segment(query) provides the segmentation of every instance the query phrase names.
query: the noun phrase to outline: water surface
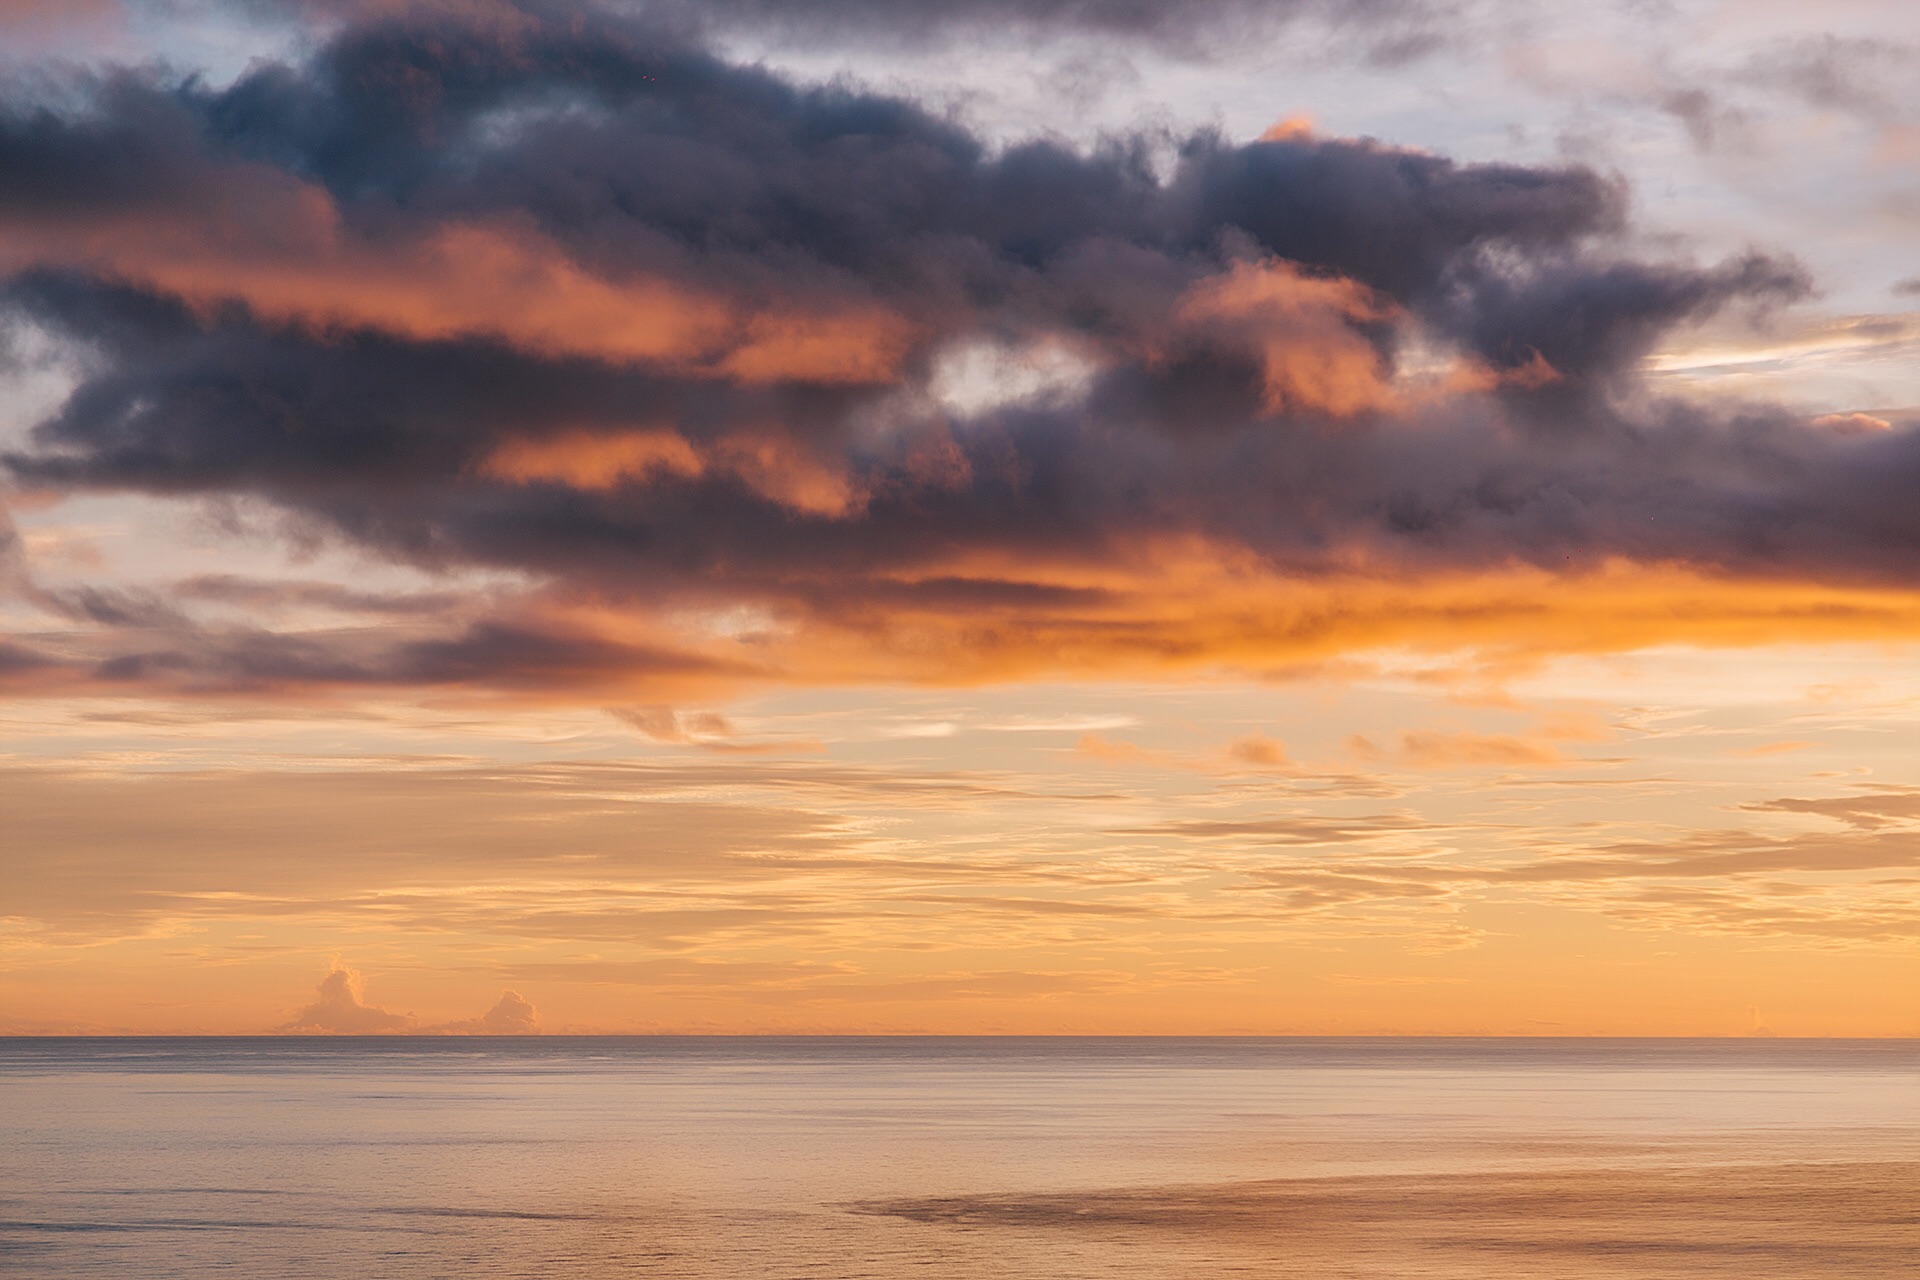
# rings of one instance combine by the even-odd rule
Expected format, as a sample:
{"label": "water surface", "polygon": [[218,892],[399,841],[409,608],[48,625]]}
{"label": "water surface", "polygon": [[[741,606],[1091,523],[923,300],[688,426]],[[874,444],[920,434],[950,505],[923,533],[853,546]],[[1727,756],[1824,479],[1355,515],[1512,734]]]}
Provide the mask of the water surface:
{"label": "water surface", "polygon": [[0,1039],[0,1275],[67,1277],[575,1277],[1174,1278],[1209,1276],[1543,1278],[1920,1278],[1920,1043],[1813,1041],[574,1038],[514,1039]]}

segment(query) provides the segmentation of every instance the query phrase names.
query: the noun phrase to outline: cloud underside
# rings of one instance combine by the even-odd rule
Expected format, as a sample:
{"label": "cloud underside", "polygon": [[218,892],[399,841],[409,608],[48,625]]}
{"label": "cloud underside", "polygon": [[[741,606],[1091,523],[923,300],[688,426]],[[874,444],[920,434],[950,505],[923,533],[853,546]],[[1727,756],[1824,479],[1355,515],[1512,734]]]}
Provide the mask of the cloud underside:
{"label": "cloud underside", "polygon": [[[1920,630],[1920,595],[1896,589],[1834,587],[1790,581],[1730,582],[1675,570],[1612,566],[1581,577],[1536,571],[1400,580],[1345,574],[1302,581],[1232,565],[1230,551],[1186,548],[1100,575],[1094,585],[1012,583],[1005,579],[818,585],[803,600],[757,601],[749,614],[724,596],[664,615],[644,603],[559,598],[551,589],[508,602],[511,613],[484,613],[468,604],[406,627],[384,619],[337,619],[290,634],[253,623],[197,623],[157,604],[155,592],[59,597],[67,625],[17,638],[0,652],[0,689],[29,696],[286,697],[392,696],[428,691],[532,702],[701,701],[771,684],[967,683],[1071,677],[1230,675],[1283,681],[1308,676],[1355,652],[1384,650],[1436,654],[1470,651],[1480,670],[1523,670],[1551,655],[1612,652],[1674,643],[1729,646],[1907,640]],[[91,613],[111,613],[121,625],[87,626]],[[705,741],[676,733],[663,741]]]}
{"label": "cloud underside", "polygon": [[1733,645],[1914,636],[1920,432],[1756,404],[1710,407],[1651,395],[1640,363],[1677,326],[1798,299],[1810,284],[1791,259],[1757,253],[1711,264],[1634,257],[1625,247],[1627,192],[1581,166],[1483,165],[1292,129],[1244,146],[1213,134],[1123,137],[1087,153],[1044,141],[999,150],[912,103],[848,87],[803,87],[702,50],[684,23],[590,11],[566,21],[506,7],[350,18],[303,63],[259,65],[225,90],[129,70],[76,80],[0,115],[0,296],[20,360],[52,344],[75,389],[3,462],[18,492],[128,493],[215,503],[273,536],[330,542],[483,590],[384,597],[321,583],[204,578],[118,590],[46,584],[18,538],[0,530],[0,584],[44,620],[0,642],[0,682],[11,690],[314,693],[329,689],[429,689],[660,702],[761,682],[950,681],[1228,669],[1266,674],[1365,648],[1473,649],[1513,658],[1674,642]]}

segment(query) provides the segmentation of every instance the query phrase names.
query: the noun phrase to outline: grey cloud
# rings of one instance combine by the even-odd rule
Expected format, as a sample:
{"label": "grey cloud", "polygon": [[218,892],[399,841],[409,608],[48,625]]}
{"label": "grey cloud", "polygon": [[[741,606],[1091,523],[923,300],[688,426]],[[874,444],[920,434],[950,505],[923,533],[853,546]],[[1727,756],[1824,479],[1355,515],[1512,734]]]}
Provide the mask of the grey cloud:
{"label": "grey cloud", "polygon": [[1909,87],[1920,66],[1920,46],[1883,39],[1827,34],[1779,42],[1754,55],[1734,75],[1739,80],[1764,89],[1784,90],[1817,107],[1851,112],[1882,123],[1897,118],[1913,106]]}
{"label": "grey cloud", "polygon": [[918,48],[1016,33],[1028,39],[1103,37],[1177,56],[1202,57],[1225,53],[1247,39],[1282,36],[1288,26],[1311,21],[1349,35],[1370,59],[1390,66],[1427,54],[1459,34],[1466,21],[1462,5],[1441,0],[951,0],[647,0],[632,7],[688,30],[734,31],[792,44],[875,44]]}

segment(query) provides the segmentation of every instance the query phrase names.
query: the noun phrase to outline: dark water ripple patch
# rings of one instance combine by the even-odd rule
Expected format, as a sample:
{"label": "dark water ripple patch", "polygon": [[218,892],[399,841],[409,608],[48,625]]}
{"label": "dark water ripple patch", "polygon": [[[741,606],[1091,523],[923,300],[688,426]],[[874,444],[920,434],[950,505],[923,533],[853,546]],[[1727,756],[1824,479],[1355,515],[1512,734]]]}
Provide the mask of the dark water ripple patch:
{"label": "dark water ripple patch", "polygon": [[462,1219],[569,1222],[593,1222],[614,1220],[605,1215],[595,1214],[429,1206],[395,1206],[379,1208],[377,1212],[389,1215],[435,1217]]}
{"label": "dark water ripple patch", "polygon": [[1445,1176],[1372,1176],[1265,1180],[1207,1185],[892,1199],[845,1205],[852,1212],[966,1229],[995,1228],[1117,1236],[1185,1235],[1259,1251],[1271,1258],[1421,1256],[1476,1254],[1505,1258],[1497,1273],[1538,1262],[1552,1275],[1744,1275],[1816,1280],[1920,1276],[1920,1161],[1864,1161],[1674,1168],[1616,1168]]}

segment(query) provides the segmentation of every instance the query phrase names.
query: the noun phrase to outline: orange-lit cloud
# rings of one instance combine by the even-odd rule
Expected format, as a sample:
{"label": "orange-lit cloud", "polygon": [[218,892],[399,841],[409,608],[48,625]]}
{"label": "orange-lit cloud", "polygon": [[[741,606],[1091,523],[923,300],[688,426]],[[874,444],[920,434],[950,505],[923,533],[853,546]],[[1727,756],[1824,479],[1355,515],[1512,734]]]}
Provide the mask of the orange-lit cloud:
{"label": "orange-lit cloud", "polygon": [[429,341],[467,337],[498,340],[542,355],[656,363],[696,376],[758,382],[801,380],[832,383],[883,381],[914,338],[911,324],[871,304],[819,305],[776,299],[760,303],[655,277],[595,272],[535,229],[507,220],[448,223],[386,239],[370,239],[347,226],[329,195],[311,184],[253,167],[231,167],[208,172],[214,206],[210,220],[138,215],[65,223],[6,218],[0,269],[74,265],[165,290],[210,310],[236,300],[266,319],[320,329],[371,328]]}
{"label": "orange-lit cloud", "polygon": [[1105,672],[1116,677],[1232,670],[1249,674],[1382,649],[1473,654],[1490,666],[1523,666],[1555,654],[1623,652],[1667,643],[1742,648],[1789,643],[1909,641],[1920,634],[1920,595],[1899,589],[1839,588],[1792,581],[1723,581],[1685,571],[1617,565],[1575,576],[1516,570],[1483,575],[1396,577],[1355,574],[1303,580],[1271,576],[1230,558],[1168,548],[1157,557],[1144,550],[1129,568],[1060,569],[1027,581],[1057,590],[1061,605],[1036,608],[1009,582],[999,610],[916,607],[910,594],[890,596],[884,615],[848,605],[788,616],[783,631],[760,639],[758,649],[824,679],[854,679],[857,670],[899,679],[965,683]]}
{"label": "orange-lit cloud", "polygon": [[1408,763],[1415,767],[1444,768],[1477,765],[1518,766],[1556,764],[1565,762],[1565,755],[1550,744],[1515,735],[1410,731],[1401,735],[1400,746]]}
{"label": "orange-lit cloud", "polygon": [[[1019,577],[938,575],[918,583],[853,578],[796,584],[756,601],[685,599],[654,608],[546,592],[495,602],[496,610],[440,632],[428,617],[378,630],[353,625],[284,634],[191,624],[161,615],[148,625],[75,626],[59,637],[18,636],[0,654],[0,680],[16,695],[191,693],[306,698],[374,691],[462,692],[538,703],[695,704],[770,686],[876,682],[963,686],[1015,680],[1190,677],[1275,679],[1351,657],[1394,652],[1451,656],[1461,670],[1496,682],[1559,655],[1621,653],[1667,645],[1744,649],[1783,644],[1908,643],[1920,634],[1920,594],[1892,588],[1842,587],[1787,580],[1730,581],[1680,570],[1614,565],[1574,576],[1526,569],[1471,575],[1277,577],[1226,553],[1188,546],[1141,553],[1129,565],[1026,567]],[[1517,763],[1549,761],[1562,741],[1593,741],[1604,729],[1549,724],[1530,744],[1423,738],[1405,749],[1425,763],[1505,755]]]}
{"label": "orange-lit cloud", "polygon": [[533,440],[512,440],[503,445],[482,463],[484,473],[519,482],[552,481],[583,489],[609,489],[629,480],[644,479],[655,470],[697,477],[707,464],[683,436],[671,431],[640,431],[611,436],[579,432]]}
{"label": "orange-lit cloud", "polygon": [[1290,764],[1283,742],[1263,734],[1255,733],[1235,740],[1229,745],[1228,754],[1233,760],[1265,768],[1279,768]]}
{"label": "orange-lit cloud", "polygon": [[1277,121],[1261,133],[1260,140],[1264,142],[1289,141],[1311,137],[1316,127],[1316,120],[1311,113],[1295,113],[1287,116]]}
{"label": "orange-lit cloud", "polygon": [[1892,430],[1892,424],[1884,418],[1858,412],[1824,415],[1815,419],[1813,425],[1843,434],[1854,435]]}
{"label": "orange-lit cloud", "polygon": [[1742,751],[1737,754],[1755,757],[1762,757],[1786,754],[1806,750],[1816,744],[1802,740],[1783,740],[1763,744]]}
{"label": "orange-lit cloud", "polygon": [[1108,764],[1166,766],[1174,761],[1166,753],[1149,750],[1124,739],[1115,739],[1099,732],[1086,732],[1078,738],[1074,747],[1074,753]]}
{"label": "orange-lit cloud", "polygon": [[1178,325],[1227,345],[1243,345],[1258,358],[1263,372],[1265,405],[1269,412],[1308,411],[1344,417],[1397,404],[1380,355],[1353,326],[1392,320],[1398,311],[1352,279],[1307,277],[1294,263],[1239,263],[1223,275],[1204,280],[1185,295],[1173,316]]}

